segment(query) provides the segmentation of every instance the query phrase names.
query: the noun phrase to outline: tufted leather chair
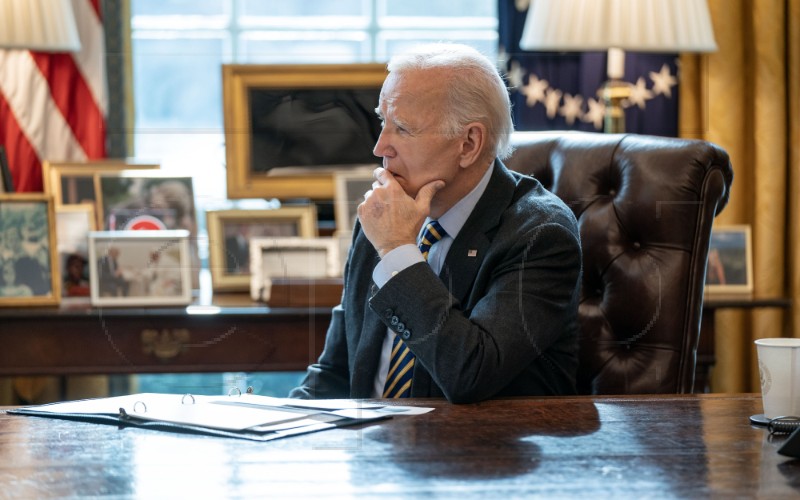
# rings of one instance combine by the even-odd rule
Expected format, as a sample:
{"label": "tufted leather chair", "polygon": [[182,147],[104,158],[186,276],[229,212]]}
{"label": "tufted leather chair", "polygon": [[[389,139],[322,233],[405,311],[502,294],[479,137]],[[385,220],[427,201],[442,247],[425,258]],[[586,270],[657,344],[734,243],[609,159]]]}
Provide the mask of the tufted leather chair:
{"label": "tufted leather chair", "polygon": [[727,203],[733,175],[727,152],[709,142],[650,136],[568,132],[559,134],[548,133],[514,134],[515,153],[505,163],[511,169],[533,175],[571,207],[579,222],[583,252],[583,278],[579,313],[581,326],[578,389],[582,394],[692,393],[699,336],[707,255],[713,219]]}

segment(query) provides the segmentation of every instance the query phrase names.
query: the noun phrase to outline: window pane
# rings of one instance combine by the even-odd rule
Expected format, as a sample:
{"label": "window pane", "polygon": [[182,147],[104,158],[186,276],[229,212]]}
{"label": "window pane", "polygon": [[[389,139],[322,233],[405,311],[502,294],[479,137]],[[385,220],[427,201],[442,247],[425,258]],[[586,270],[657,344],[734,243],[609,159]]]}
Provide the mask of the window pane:
{"label": "window pane", "polygon": [[487,17],[494,18],[496,14],[496,0],[461,0],[455,2],[451,0],[382,0],[383,5],[380,10],[387,16],[423,16],[446,17]]}
{"label": "window pane", "polygon": [[492,60],[496,60],[498,52],[497,41],[497,36],[495,32],[482,33],[476,32],[459,32],[441,31],[439,32],[398,32],[386,33],[378,36],[378,60],[387,60],[393,55],[403,52],[420,43],[451,42],[463,43],[472,46]]}
{"label": "window pane", "polygon": [[131,0],[131,15],[191,15],[195,16],[200,15],[221,15],[225,13],[224,5],[227,0]]}
{"label": "window pane", "polygon": [[300,33],[251,34],[245,35],[240,39],[240,50],[243,62],[252,63],[334,63],[365,62],[369,60],[370,49],[368,40],[365,34],[356,32],[350,33]]}
{"label": "window pane", "polygon": [[167,127],[196,128],[214,127],[218,129],[222,127],[221,94],[221,65],[223,61],[223,39],[193,37],[189,34],[159,33],[145,37],[134,35],[133,43],[134,87],[136,92],[135,107],[136,125],[138,129]]}
{"label": "window pane", "polygon": [[270,1],[260,0],[242,0],[242,14],[246,16],[348,16],[355,16],[368,15],[368,2],[361,0],[286,0],[274,0]]}

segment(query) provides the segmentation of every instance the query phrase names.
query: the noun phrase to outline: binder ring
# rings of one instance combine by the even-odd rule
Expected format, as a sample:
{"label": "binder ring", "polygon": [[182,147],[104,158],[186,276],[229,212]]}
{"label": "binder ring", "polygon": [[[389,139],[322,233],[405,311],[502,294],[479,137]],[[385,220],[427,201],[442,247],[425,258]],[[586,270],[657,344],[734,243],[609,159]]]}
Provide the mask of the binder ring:
{"label": "binder ring", "polygon": [[234,396],[232,395],[241,396],[242,392],[241,391],[238,387],[231,387],[228,392],[228,396]]}
{"label": "binder ring", "polygon": [[185,393],[187,394],[184,394],[181,400],[182,405],[183,404],[187,404],[186,400],[187,398],[187,396],[190,400],[190,404],[195,404],[195,399],[193,395],[189,393]]}
{"label": "binder ring", "polygon": [[[136,401],[133,406],[133,411],[136,413],[147,413],[147,408],[146,404],[142,401]],[[141,407],[141,412],[140,410]]]}

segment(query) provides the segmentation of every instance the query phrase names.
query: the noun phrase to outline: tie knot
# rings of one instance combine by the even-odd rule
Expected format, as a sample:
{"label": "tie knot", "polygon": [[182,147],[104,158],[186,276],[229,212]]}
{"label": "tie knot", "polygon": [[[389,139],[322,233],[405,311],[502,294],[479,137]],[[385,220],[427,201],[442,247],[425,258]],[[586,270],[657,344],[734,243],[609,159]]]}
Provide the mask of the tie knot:
{"label": "tie knot", "polygon": [[423,256],[427,261],[429,251],[433,244],[441,240],[447,233],[437,220],[433,220],[427,224],[419,244],[419,248]]}

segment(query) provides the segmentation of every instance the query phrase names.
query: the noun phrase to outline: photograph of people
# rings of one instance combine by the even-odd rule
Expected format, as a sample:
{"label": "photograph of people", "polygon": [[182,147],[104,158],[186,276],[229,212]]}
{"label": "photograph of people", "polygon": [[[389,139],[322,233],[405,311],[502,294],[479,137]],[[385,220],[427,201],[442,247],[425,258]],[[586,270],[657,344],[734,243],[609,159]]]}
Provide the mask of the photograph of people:
{"label": "photograph of people", "polygon": [[21,202],[17,203],[4,203],[0,209],[0,260],[3,264],[3,286],[7,293],[13,292],[18,296],[27,290],[31,296],[46,296],[52,294],[53,290],[51,279],[50,251],[51,251],[47,216],[48,204],[36,202]]}
{"label": "photograph of people", "polygon": [[191,267],[188,243],[188,232],[184,230],[174,231],[142,231],[123,231],[95,232],[90,235],[89,248],[94,267],[90,271],[90,294],[92,305],[169,305],[190,302],[192,298]]}
{"label": "photograph of people", "polygon": [[116,246],[110,246],[107,251],[98,261],[98,280],[101,296],[127,296],[129,292],[130,284],[120,263],[121,249]]}
{"label": "photograph of people", "polygon": [[266,237],[298,236],[298,228],[296,222],[272,222],[268,224],[247,222],[229,222],[224,225],[225,239],[224,249],[226,270],[226,274],[235,274],[246,275],[250,273],[250,261],[249,246],[251,238]]}
{"label": "photograph of people", "polygon": [[179,253],[177,248],[174,247],[170,248],[153,250],[149,254],[149,259],[145,266],[141,271],[139,276],[142,282],[142,294],[149,296],[173,296],[181,294],[182,285],[181,278]]}
{"label": "photograph of people", "polygon": [[86,259],[80,254],[74,253],[66,256],[64,267],[64,272],[62,293],[66,296],[71,297],[85,297],[90,295],[90,284],[88,278],[88,268]]}

